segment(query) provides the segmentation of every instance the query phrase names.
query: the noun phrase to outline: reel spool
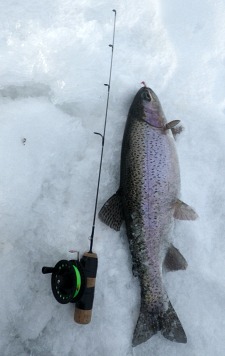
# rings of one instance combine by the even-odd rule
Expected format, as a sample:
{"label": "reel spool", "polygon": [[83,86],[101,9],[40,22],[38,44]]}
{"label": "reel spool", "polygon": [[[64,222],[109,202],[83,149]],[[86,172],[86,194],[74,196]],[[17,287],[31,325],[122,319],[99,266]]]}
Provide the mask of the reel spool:
{"label": "reel spool", "polygon": [[74,318],[75,321],[80,324],[87,324],[91,321],[94,296],[95,282],[97,271],[98,261],[96,253],[85,252],[81,260],[61,260],[53,267],[42,267],[42,273],[45,274],[52,273],[51,282],[51,286],[54,297],[61,304],[76,303]]}
{"label": "reel spool", "polygon": [[53,294],[56,300],[61,304],[66,304],[70,302],[77,302],[81,297],[84,291],[86,283],[86,278],[82,267],[79,261],[73,260],[68,261],[66,260],[60,260],[55,266],[54,268],[48,267],[42,267],[42,274],[52,273],[51,282],[51,286]]}

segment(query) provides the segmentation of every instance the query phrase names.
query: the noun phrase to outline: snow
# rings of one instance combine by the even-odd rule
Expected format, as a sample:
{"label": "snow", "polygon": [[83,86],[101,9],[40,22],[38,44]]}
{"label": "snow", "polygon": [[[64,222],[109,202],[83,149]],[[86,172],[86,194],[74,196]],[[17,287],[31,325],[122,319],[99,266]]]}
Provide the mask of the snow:
{"label": "snow", "polygon": [[[225,73],[225,1],[175,0],[112,1],[92,0],[44,0],[1,0],[0,5],[0,207],[1,226],[0,251],[0,283],[1,287],[0,310],[0,356],[31,355],[50,356],[143,356],[147,355],[212,356],[225,354],[224,337],[225,322],[224,229],[225,207],[224,163],[225,101],[224,77]],[[168,120],[180,119],[185,129],[177,141],[182,181],[182,199],[195,208],[200,218],[195,222],[177,222],[175,232],[175,243],[190,264],[187,270],[166,274],[165,281],[167,291],[189,339],[186,345],[171,343],[159,334],[132,350],[131,344],[132,334],[139,313],[140,293],[138,281],[132,276],[130,255],[124,226],[119,234],[97,221],[94,248],[99,258],[99,264],[92,321],[87,327],[75,324],[73,320],[74,305],[59,305],[52,296],[49,277],[40,273],[43,265],[54,266],[58,260],[71,258],[69,249],[79,249],[82,254],[89,246],[101,145],[100,139],[93,131],[102,132],[107,91],[103,84],[108,81],[113,23],[113,8],[117,9],[117,26],[107,132],[99,200],[99,208],[118,187],[120,151],[123,129],[130,104],[143,79],[156,92],[160,99]]]}

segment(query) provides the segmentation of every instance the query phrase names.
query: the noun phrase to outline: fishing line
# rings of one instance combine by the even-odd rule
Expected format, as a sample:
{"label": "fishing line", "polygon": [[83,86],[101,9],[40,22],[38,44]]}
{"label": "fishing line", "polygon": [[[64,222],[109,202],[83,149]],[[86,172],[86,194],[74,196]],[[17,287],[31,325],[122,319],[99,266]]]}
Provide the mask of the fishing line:
{"label": "fishing line", "polygon": [[93,244],[95,228],[96,214],[97,211],[98,199],[100,182],[102,166],[103,155],[104,149],[105,137],[107,121],[108,113],[109,98],[110,94],[110,90],[112,71],[113,60],[114,46],[115,37],[116,21],[116,11],[117,10],[113,9],[114,15],[113,37],[112,44],[108,45],[110,46],[112,50],[111,55],[109,78],[108,84],[103,84],[108,87],[105,116],[103,134],[97,132],[93,132],[96,134],[101,136],[102,140],[102,145],[100,161],[99,167],[99,171],[97,185],[96,196],[95,203],[93,220],[91,236],[90,237],[90,248],[89,253],[92,253]]}

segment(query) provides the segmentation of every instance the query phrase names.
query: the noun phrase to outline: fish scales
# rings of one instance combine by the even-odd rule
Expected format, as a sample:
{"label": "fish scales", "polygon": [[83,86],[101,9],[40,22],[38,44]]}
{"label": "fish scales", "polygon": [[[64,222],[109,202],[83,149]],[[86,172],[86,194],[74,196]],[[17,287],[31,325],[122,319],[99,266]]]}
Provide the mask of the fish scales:
{"label": "fish scales", "polygon": [[[141,291],[141,302],[140,313],[133,337],[133,347],[145,341],[160,330],[165,337],[172,341],[186,343],[186,336],[181,324],[170,302],[163,284],[163,267],[165,263],[170,270],[185,269],[187,265],[185,260],[178,250],[171,244],[174,221],[174,214],[177,218],[194,220],[197,216],[191,208],[179,200],[180,192],[180,179],[179,166],[172,129],[179,121],[175,121],[167,124],[166,119],[157,96],[150,88],[144,87],[138,91],[130,108],[124,132],[121,155],[120,187],[117,193],[104,205],[99,214],[100,219],[118,231],[123,219],[125,220],[129,245],[132,257],[134,275],[139,276]],[[112,215],[109,222],[110,211]],[[119,206],[120,212],[116,211]]]}
{"label": "fish scales", "polygon": [[163,286],[162,279],[162,267],[168,245],[168,235],[171,228],[173,217],[172,205],[176,200],[179,194],[180,186],[180,180],[177,155],[175,150],[173,137],[165,131],[163,134],[156,129],[153,129],[147,122],[140,120],[131,114],[128,120],[124,135],[124,141],[122,151],[122,155],[127,157],[120,160],[126,164],[121,163],[121,188],[123,192],[123,203],[125,214],[125,218],[134,267],[140,279],[141,288],[145,290],[144,297],[144,301],[148,309],[156,310],[163,313],[165,303],[169,302]]}

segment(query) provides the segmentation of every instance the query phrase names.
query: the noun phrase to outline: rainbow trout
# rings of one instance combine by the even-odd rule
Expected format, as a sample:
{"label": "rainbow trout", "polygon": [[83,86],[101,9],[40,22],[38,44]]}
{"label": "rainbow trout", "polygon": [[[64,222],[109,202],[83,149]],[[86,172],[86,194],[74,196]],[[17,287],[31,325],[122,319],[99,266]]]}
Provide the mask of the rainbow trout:
{"label": "rainbow trout", "polygon": [[174,134],[180,130],[174,127],[180,122],[177,120],[167,123],[160,103],[155,93],[149,88],[145,86],[137,92],[129,111],[123,138],[121,157],[121,165],[120,186],[118,190],[104,205],[99,213],[99,218],[113,229],[119,230],[123,220],[125,220],[130,249],[132,256],[134,275],[139,277],[141,290],[141,303],[139,316],[133,336],[133,347],[144,342],[159,331],[169,340],[186,344],[187,340],[184,330],[178,317],[170,302],[163,283],[163,270],[172,271],[187,268],[187,262],[179,251],[172,245],[172,236],[174,219],[187,220],[195,220],[198,216],[193,209],[179,199],[180,193],[180,178],[178,158],[175,147]]}

